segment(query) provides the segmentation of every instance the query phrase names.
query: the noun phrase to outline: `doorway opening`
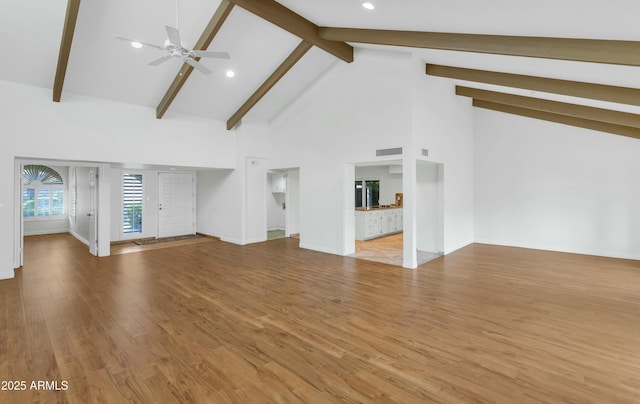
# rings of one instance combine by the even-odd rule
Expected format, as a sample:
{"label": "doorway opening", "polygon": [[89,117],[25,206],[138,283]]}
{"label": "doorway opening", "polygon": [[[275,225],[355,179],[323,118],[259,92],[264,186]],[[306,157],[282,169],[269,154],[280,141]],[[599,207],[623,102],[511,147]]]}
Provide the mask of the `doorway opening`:
{"label": "doorway opening", "polygon": [[300,239],[300,175],[299,168],[289,168],[287,169],[276,169],[267,171],[267,185],[266,189],[267,213],[267,240],[271,240],[289,237]]}
{"label": "doorway opening", "polygon": [[396,265],[402,265],[403,246],[403,187],[402,164],[401,160],[356,164],[354,168],[355,172],[354,191],[355,229],[355,252],[352,256],[362,259]]}
{"label": "doorway opening", "polygon": [[[366,163],[358,163],[354,165],[355,174],[354,193],[355,225],[355,253],[350,256],[362,259],[402,266],[404,262],[404,253],[405,237],[411,237],[412,233],[405,233],[404,217],[403,166],[402,160],[389,160]],[[416,251],[417,264],[421,265],[441,256],[443,249],[443,165],[424,161],[416,161],[416,198]]]}
{"label": "doorway opening", "polygon": [[46,250],[47,240],[51,239],[50,235],[69,234],[87,246],[90,254],[98,256],[97,234],[98,228],[98,167],[87,163],[52,161],[37,159],[15,159],[16,185],[16,221],[14,265],[17,268],[23,266],[25,237],[29,237],[38,242],[29,243],[30,247],[40,245]]}

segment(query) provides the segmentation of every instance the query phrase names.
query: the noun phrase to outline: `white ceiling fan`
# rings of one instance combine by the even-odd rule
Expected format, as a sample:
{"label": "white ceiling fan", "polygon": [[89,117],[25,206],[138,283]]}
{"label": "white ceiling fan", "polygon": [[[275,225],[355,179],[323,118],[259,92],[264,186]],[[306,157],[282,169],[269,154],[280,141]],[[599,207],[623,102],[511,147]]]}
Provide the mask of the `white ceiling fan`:
{"label": "white ceiling fan", "polygon": [[[207,75],[213,73],[210,69],[193,58],[198,57],[224,59],[230,59],[229,53],[225,52],[191,49],[187,48],[180,38],[179,29],[166,25],[165,28],[167,34],[167,38],[162,45],[156,45],[120,36],[114,36],[118,39],[130,42],[132,46],[139,48],[146,46],[166,51],[168,53],[161,57],[148,63],[147,65],[156,66],[173,58],[177,58],[190,65],[201,72]],[[177,0],[177,22],[179,22],[179,3]]]}

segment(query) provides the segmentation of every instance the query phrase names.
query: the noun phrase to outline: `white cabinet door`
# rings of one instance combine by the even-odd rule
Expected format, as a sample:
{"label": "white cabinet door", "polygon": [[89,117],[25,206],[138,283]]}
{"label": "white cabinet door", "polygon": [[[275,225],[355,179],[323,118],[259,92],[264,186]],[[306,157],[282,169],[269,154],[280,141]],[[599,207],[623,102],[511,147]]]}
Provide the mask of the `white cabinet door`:
{"label": "white cabinet door", "polygon": [[379,212],[366,212],[366,221],[367,225],[366,234],[367,238],[378,236],[381,232],[381,224]]}
{"label": "white cabinet door", "polygon": [[396,231],[398,231],[398,232],[403,230],[403,215],[402,210],[398,210],[398,211],[395,216],[396,222]]}
{"label": "white cabinet door", "polygon": [[355,237],[358,240],[366,240],[402,231],[402,209],[380,209],[382,210],[362,211],[356,211],[355,226],[356,224]]}
{"label": "white cabinet door", "polygon": [[374,218],[372,213],[368,211],[365,215],[365,224],[366,222],[365,237],[368,238],[373,237],[375,233],[376,224],[375,223],[375,218]]}
{"label": "white cabinet door", "polygon": [[391,228],[390,224],[391,214],[390,216],[391,211],[381,211],[380,213],[381,227],[381,234],[386,234],[395,231]]}

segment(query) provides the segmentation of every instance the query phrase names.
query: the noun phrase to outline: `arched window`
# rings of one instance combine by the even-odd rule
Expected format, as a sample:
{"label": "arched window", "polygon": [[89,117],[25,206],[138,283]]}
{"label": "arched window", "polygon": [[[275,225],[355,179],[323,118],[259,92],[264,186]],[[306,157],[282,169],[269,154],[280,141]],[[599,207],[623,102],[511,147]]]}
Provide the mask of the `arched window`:
{"label": "arched window", "polygon": [[64,188],[63,179],[57,171],[49,167],[41,165],[25,165],[23,171],[23,216],[26,218],[39,218],[56,217],[61,218],[65,216],[64,201]]}

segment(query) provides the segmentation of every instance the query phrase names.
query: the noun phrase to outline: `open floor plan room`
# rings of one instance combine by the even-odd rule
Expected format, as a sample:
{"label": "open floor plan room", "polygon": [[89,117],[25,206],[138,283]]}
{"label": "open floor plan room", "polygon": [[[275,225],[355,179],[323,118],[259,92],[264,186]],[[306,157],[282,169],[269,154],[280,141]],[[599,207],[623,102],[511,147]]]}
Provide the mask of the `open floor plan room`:
{"label": "open floor plan room", "polygon": [[379,263],[299,249],[297,239],[285,238],[241,247],[213,239],[200,243],[101,258],[91,256],[84,245],[69,235],[50,235],[25,238],[25,263],[13,279],[0,282],[0,380],[48,380],[68,383],[67,391],[0,391],[3,402],[204,402],[432,402],[441,403],[464,402],[588,402],[627,403],[640,401],[640,264],[636,261],[475,244],[409,271]]}

